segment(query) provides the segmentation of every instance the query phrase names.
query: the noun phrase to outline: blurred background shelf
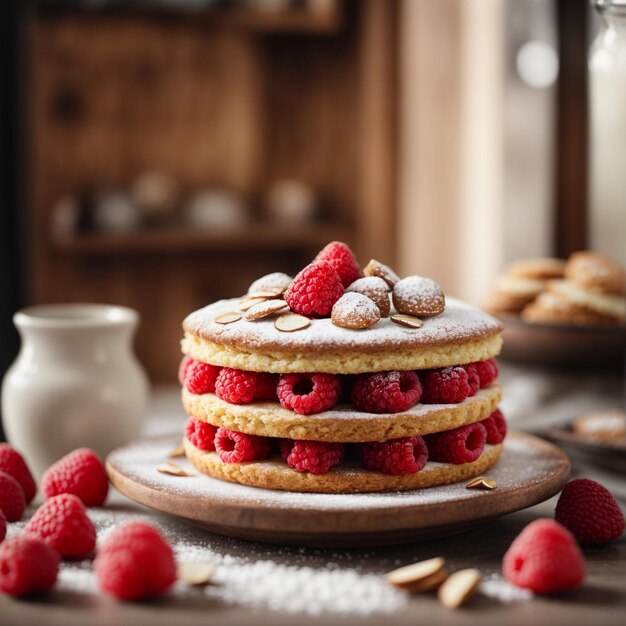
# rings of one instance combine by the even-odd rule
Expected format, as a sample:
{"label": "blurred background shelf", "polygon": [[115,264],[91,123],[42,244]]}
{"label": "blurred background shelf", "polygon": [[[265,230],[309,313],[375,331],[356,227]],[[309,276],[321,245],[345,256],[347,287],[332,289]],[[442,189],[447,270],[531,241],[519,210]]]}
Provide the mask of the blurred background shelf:
{"label": "blurred background shelf", "polygon": [[302,248],[318,249],[333,239],[348,241],[352,239],[352,228],[329,225],[289,227],[266,223],[251,223],[245,228],[208,232],[204,232],[185,228],[148,230],[135,233],[119,234],[86,233],[53,238],[51,243],[56,250],[65,254],[80,256],[89,256],[175,253],[210,252],[227,249],[252,249],[256,250]]}

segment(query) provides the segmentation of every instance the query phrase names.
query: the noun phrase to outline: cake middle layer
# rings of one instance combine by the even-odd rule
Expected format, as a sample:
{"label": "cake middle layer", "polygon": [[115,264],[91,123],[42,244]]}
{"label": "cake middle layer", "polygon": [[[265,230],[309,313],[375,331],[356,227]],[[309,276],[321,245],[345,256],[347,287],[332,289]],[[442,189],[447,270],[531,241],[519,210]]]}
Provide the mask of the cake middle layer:
{"label": "cake middle layer", "polygon": [[485,419],[495,411],[502,397],[501,386],[495,383],[457,404],[418,404],[406,411],[398,413],[380,414],[357,411],[346,405],[337,405],[332,410],[310,415],[301,415],[284,408],[277,402],[259,402],[243,405],[236,405],[225,402],[212,393],[196,395],[183,388],[182,401],[187,414],[218,427],[254,435],[291,439],[336,442],[356,442],[379,441],[444,431]]}

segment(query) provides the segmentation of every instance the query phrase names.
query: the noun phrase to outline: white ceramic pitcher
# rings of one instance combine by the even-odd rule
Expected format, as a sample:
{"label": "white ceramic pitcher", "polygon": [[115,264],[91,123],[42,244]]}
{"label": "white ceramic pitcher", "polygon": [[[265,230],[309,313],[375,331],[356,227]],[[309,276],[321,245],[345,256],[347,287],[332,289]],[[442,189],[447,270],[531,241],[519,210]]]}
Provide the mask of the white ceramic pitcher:
{"label": "white ceramic pitcher", "polygon": [[31,307],[14,314],[14,322],[23,341],[19,355],[5,376],[2,387],[2,409],[4,430],[9,442],[22,452],[36,475],[40,476],[51,463],[75,448],[84,446],[92,448],[103,457],[114,448],[139,434],[148,399],[148,379],[132,351],[132,339],[140,318],[136,312],[126,307],[91,304],[60,304]]}

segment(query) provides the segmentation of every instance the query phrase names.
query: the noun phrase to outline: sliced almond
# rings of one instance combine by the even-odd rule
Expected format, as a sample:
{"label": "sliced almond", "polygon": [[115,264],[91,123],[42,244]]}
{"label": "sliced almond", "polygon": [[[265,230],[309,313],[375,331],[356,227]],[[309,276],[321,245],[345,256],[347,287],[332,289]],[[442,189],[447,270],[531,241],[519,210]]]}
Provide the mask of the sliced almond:
{"label": "sliced almond", "polygon": [[277,330],[284,332],[292,332],[306,328],[311,324],[311,320],[304,316],[292,313],[288,313],[281,315],[275,320],[274,325]]}
{"label": "sliced almond", "polygon": [[371,259],[363,271],[365,276],[376,276],[382,278],[389,286],[391,288],[400,280],[399,276],[388,266],[374,259]]}
{"label": "sliced almond", "polygon": [[414,316],[409,315],[405,314],[393,314],[390,318],[394,323],[410,328],[420,328],[425,323],[421,319]]}
{"label": "sliced almond", "polygon": [[487,478],[483,476],[479,476],[470,481],[466,486],[467,489],[492,490],[496,488],[496,483],[494,480]]}
{"label": "sliced almond", "polygon": [[248,294],[242,298],[242,301],[246,301],[251,299],[260,298],[264,298],[268,299],[272,298],[276,298],[286,290],[280,289],[271,290],[267,289],[269,290],[260,291]]}
{"label": "sliced almond", "polygon": [[386,579],[387,583],[406,590],[414,592],[428,591],[438,586],[447,576],[444,559],[440,557],[439,557],[415,563],[392,571],[387,574]]}
{"label": "sliced almond", "polygon": [[181,442],[172,450],[168,453],[167,458],[175,458],[184,457],[185,455],[185,451],[183,443]]}
{"label": "sliced almond", "polygon": [[177,570],[177,578],[189,585],[196,586],[206,585],[211,581],[214,571],[214,567],[208,563],[198,562],[183,562],[178,565]]}
{"label": "sliced almond", "polygon": [[216,323],[224,325],[232,323],[237,321],[241,319],[242,317],[241,313],[236,312],[232,311],[233,312],[228,312],[218,315],[214,320]]}
{"label": "sliced almond", "polygon": [[283,300],[274,299],[272,300],[267,300],[252,307],[248,310],[245,316],[247,320],[252,321],[270,316],[284,310],[288,309],[287,303]]}
{"label": "sliced almond", "polygon": [[448,608],[454,609],[466,603],[474,594],[478,588],[480,581],[480,572],[476,569],[465,569],[453,573],[440,587],[438,591],[438,598],[442,605]]}
{"label": "sliced almond", "polygon": [[246,311],[258,304],[265,302],[268,299],[265,297],[252,297],[246,300],[242,300],[239,305],[239,309],[242,311]]}
{"label": "sliced almond", "polygon": [[188,472],[181,467],[171,462],[164,462],[156,467],[158,472],[170,475],[183,477],[188,476],[192,476]]}

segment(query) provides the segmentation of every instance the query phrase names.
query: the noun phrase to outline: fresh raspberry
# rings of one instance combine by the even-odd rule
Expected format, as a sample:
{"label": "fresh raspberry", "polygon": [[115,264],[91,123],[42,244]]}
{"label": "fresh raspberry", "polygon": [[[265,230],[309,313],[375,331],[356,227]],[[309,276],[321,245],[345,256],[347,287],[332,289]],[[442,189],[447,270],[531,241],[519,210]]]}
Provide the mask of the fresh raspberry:
{"label": "fresh raspberry", "polygon": [[612,493],[602,485],[590,479],[576,479],[569,482],[562,491],[557,503],[555,513],[555,519],[569,530],[581,544],[602,544],[618,539],[624,531],[625,525],[624,516]]}
{"label": "fresh raspberry", "polygon": [[222,368],[196,360],[192,360],[187,366],[184,382],[184,385],[189,392],[198,395],[215,392],[216,380]]}
{"label": "fresh raspberry", "polygon": [[420,436],[414,437],[405,437],[387,441],[366,443],[358,446],[358,452],[363,464],[367,469],[379,471],[383,473],[395,475],[402,474],[414,474],[418,472],[425,466],[428,459],[428,451],[424,441]]}
{"label": "fresh raspberry", "polygon": [[422,402],[429,404],[453,404],[462,402],[469,396],[471,391],[468,372],[461,366],[457,367],[449,367],[441,369],[428,371],[423,376],[422,381],[423,389]]}
{"label": "fresh raspberry", "polygon": [[316,261],[307,266],[297,274],[284,296],[285,300],[293,312],[310,317],[324,317],[329,315],[335,302],[344,294],[344,288],[341,278],[330,263],[326,261]]}
{"label": "fresh raspberry", "polygon": [[339,378],[335,375],[322,373],[298,373],[294,374],[285,374],[280,377],[277,389],[278,398],[282,406],[303,415],[318,413],[329,409],[336,405],[341,391]]}
{"label": "fresh raspberry", "polygon": [[38,509],[25,527],[25,531],[36,535],[45,541],[63,557],[78,558],[87,558],[92,552],[96,543],[96,530],[90,519],[82,502],[77,496],[70,494],[60,494],[49,499]]}
{"label": "fresh raspberry", "polygon": [[188,369],[195,360],[191,357],[187,355],[182,357],[179,365],[178,374],[178,380],[181,386],[185,386],[185,381]]}
{"label": "fresh raspberry", "polygon": [[7,521],[1,509],[0,512],[0,543],[3,541],[6,536],[7,526]]}
{"label": "fresh raspberry", "polygon": [[504,417],[502,413],[499,409],[496,409],[490,416],[480,422],[485,427],[487,435],[486,436],[486,444],[499,444],[505,439],[507,432],[507,425]]}
{"label": "fresh raspberry", "polygon": [[215,445],[214,441],[218,428],[215,426],[190,416],[186,424],[185,433],[186,439],[197,448],[204,451],[211,451],[215,450]]}
{"label": "fresh raspberry", "polygon": [[412,371],[390,371],[371,374],[364,374],[356,377],[352,390],[351,399],[352,403],[357,410],[378,413],[396,413],[407,410],[418,403],[422,394],[422,386],[416,373]]}
{"label": "fresh raspberry", "polygon": [[215,436],[215,448],[221,461],[225,463],[240,463],[250,461],[260,460],[268,457],[270,453],[270,447],[269,438],[241,433],[229,430],[225,428],[219,428]]}
{"label": "fresh raspberry", "polygon": [[255,372],[224,367],[221,371],[215,383],[215,393],[221,399],[232,404],[247,404],[253,402],[258,395],[267,389],[267,383],[263,374]]}
{"label": "fresh raspberry", "polygon": [[470,390],[469,397],[476,395],[480,388],[480,378],[475,364],[471,363],[463,366],[468,375],[468,382]]}
{"label": "fresh raspberry", "polygon": [[26,508],[26,502],[23,490],[19,484],[14,478],[3,471],[0,471],[0,511],[2,511],[7,521],[12,522],[20,520]]}
{"label": "fresh raspberry", "polygon": [[45,498],[49,498],[63,493],[72,494],[81,499],[85,506],[102,506],[107,496],[109,484],[107,474],[100,458],[90,448],[79,448],[63,457],[51,466],[44,474],[42,480],[42,491]]}
{"label": "fresh raspberry", "polygon": [[329,470],[340,462],[344,455],[344,449],[343,444],[339,443],[323,442],[303,440],[283,440],[280,445],[281,455],[289,467],[299,472],[308,472],[315,475],[326,474]]}
{"label": "fresh raspberry", "polygon": [[270,373],[258,372],[256,375],[256,379],[255,400],[277,400],[277,390],[278,376]]}
{"label": "fresh raspberry", "polygon": [[429,454],[429,458],[434,461],[456,464],[470,463],[479,458],[483,451],[487,435],[485,427],[480,423],[474,423],[443,432],[426,435],[425,439]]}
{"label": "fresh raspberry", "polygon": [[551,519],[538,519],[526,526],[512,543],[503,558],[503,573],[506,579],[516,586],[529,589],[536,593],[542,594],[573,589],[581,584],[585,576],[585,564],[583,556],[572,534],[565,528]]}
{"label": "fresh raspberry", "polygon": [[129,601],[157,596],[166,592],[176,580],[176,567],[174,555],[171,547],[159,532],[150,524],[140,521],[125,523],[110,533],[99,550],[93,565],[98,583],[105,592],[119,599]]}
{"label": "fresh raspberry", "polygon": [[59,567],[59,556],[46,542],[37,537],[25,534],[8,539],[0,547],[0,591],[12,596],[19,597],[48,590],[56,583]]}
{"label": "fresh raspberry", "polygon": [[36,492],[36,484],[30,471],[22,455],[7,443],[0,443],[0,470],[13,477],[22,488],[27,503],[31,502],[35,496]]}
{"label": "fresh raspberry", "polygon": [[328,261],[339,275],[345,289],[353,282],[363,275],[355,257],[351,249],[344,243],[335,241],[326,245],[316,256],[315,261]]}
{"label": "fresh raspberry", "polygon": [[488,386],[494,382],[497,378],[499,373],[497,363],[493,357],[484,361],[478,361],[473,363],[477,370],[480,380],[480,387],[483,388]]}

